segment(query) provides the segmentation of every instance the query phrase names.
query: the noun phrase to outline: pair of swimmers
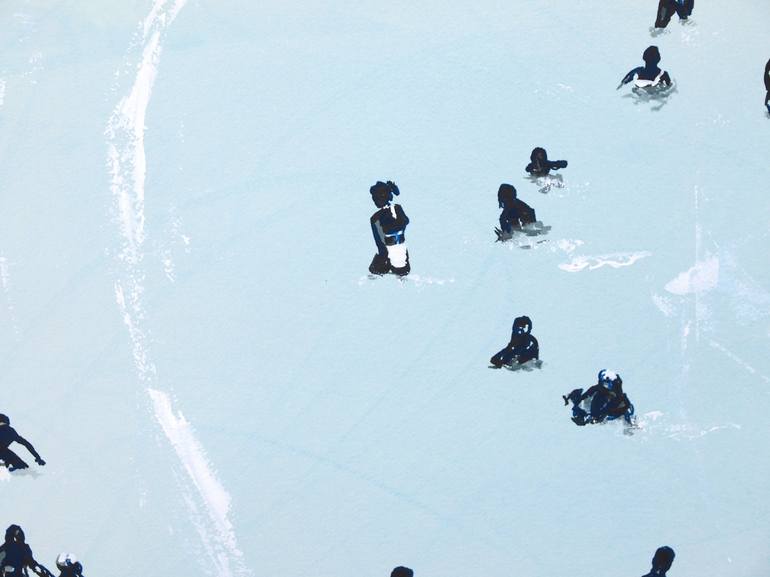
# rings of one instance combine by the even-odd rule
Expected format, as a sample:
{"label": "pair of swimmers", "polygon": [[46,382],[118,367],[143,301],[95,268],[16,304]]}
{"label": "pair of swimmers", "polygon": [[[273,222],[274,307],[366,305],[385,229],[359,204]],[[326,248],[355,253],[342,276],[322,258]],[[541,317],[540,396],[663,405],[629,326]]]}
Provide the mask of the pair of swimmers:
{"label": "pair of swimmers", "polygon": [[[4,542],[0,547],[0,574],[4,577],[26,577],[29,569],[39,577],[55,577],[48,569],[36,561],[30,547],[26,542],[25,533],[19,525],[11,525],[6,530]],[[63,553],[57,557],[56,564],[60,572],[59,577],[83,577],[81,564],[73,554]]]}
{"label": "pair of swimmers", "polygon": [[[370,274],[381,275],[390,273],[400,276],[406,276],[411,270],[405,236],[405,230],[410,221],[402,206],[394,202],[394,197],[400,194],[398,186],[392,181],[379,181],[370,188],[370,193],[377,210],[370,218],[370,224],[377,251],[369,267]],[[496,229],[498,240],[506,240],[512,237],[514,231],[536,221],[535,211],[525,203],[517,198],[516,188],[509,184],[502,184],[498,192],[498,202],[503,211],[500,218],[500,229]],[[556,170],[567,167],[567,160],[552,161],[548,159],[545,149],[538,147],[532,150],[529,163],[525,169],[529,174],[535,177],[547,176],[551,170]]]}
{"label": "pair of swimmers", "polygon": [[[664,546],[657,549],[652,560],[652,569],[645,577],[665,577],[672,564],[675,557],[675,553],[671,547]],[[412,569],[402,566],[394,568],[391,573],[391,577],[414,577],[414,573]]]}

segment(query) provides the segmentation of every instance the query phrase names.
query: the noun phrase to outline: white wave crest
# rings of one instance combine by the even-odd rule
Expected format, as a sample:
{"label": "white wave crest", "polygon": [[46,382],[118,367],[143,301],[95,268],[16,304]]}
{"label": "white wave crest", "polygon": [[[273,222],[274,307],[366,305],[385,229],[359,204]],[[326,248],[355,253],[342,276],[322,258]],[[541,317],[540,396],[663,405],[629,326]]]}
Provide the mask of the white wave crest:
{"label": "white wave crest", "polygon": [[569,272],[579,272],[583,270],[593,270],[607,266],[613,268],[617,268],[629,266],[641,259],[651,256],[653,254],[645,250],[636,252],[615,253],[604,255],[591,256],[581,255],[575,257],[568,263],[559,264],[558,267],[562,270]]}
{"label": "white wave crest", "polygon": [[717,286],[719,278],[719,258],[715,256],[702,261],[698,261],[695,265],[686,271],[682,272],[665,285],[665,289],[672,294],[681,295],[691,294],[709,291]]}

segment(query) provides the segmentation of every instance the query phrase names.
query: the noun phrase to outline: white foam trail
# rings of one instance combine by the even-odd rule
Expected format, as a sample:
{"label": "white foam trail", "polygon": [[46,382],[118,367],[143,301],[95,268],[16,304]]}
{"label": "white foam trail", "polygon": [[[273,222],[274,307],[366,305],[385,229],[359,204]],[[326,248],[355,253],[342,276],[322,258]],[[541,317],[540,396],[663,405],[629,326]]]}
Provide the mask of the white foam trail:
{"label": "white foam trail", "polygon": [[558,267],[562,270],[569,272],[579,272],[586,269],[593,270],[607,266],[613,268],[617,268],[629,266],[641,259],[651,256],[653,254],[645,250],[636,252],[616,253],[606,255],[590,256],[581,255],[575,257],[568,263],[559,264]]}
{"label": "white foam trail", "polygon": [[4,103],[5,96],[6,90],[6,82],[4,79],[0,79],[0,107],[2,107]]}
{"label": "white foam trail", "polygon": [[667,317],[671,317],[675,314],[675,309],[670,300],[656,293],[651,295],[652,301],[661,312]]}
{"label": "white foam trail", "polygon": [[181,413],[174,413],[170,399],[166,393],[150,388],[148,392],[152,401],[156,418],[175,450],[198,493],[203,499],[208,517],[212,522],[217,537],[213,541],[210,535],[202,535],[205,545],[220,544],[220,548],[211,548],[209,553],[216,562],[218,568],[217,575],[234,575],[231,565],[233,551],[240,562],[241,554],[238,550],[234,530],[228,518],[231,498],[213,473],[205,457],[204,452],[188,422]]}
{"label": "white foam trail", "polygon": [[175,282],[175,274],[174,263],[169,253],[165,253],[162,260],[165,275],[170,282]]}
{"label": "white foam trail", "polygon": [[176,279],[175,264],[173,258],[174,246],[181,245],[186,253],[190,253],[190,246],[191,238],[181,233],[182,223],[181,219],[175,214],[176,208],[172,206],[172,216],[167,231],[168,243],[162,250],[161,260],[166,278],[173,283]]}
{"label": "white foam trail", "polygon": [[0,283],[4,291],[7,291],[9,286],[9,277],[8,262],[5,257],[0,256]]}
{"label": "white foam trail", "polygon": [[637,425],[639,428],[648,432],[661,432],[669,438],[674,439],[694,440],[705,436],[716,431],[727,430],[741,430],[741,425],[733,423],[729,423],[720,425],[716,425],[703,429],[692,423],[678,424],[667,424],[663,418],[666,415],[660,411],[650,411],[640,416]]}
{"label": "white foam trail", "polygon": [[583,240],[577,239],[560,239],[555,242],[552,251],[560,250],[568,255],[572,253],[580,246],[585,244]]}
{"label": "white foam trail", "polygon": [[442,286],[446,284],[452,284],[455,282],[455,278],[444,279],[414,274],[406,277],[407,282],[411,282],[415,284],[419,287],[427,285],[437,285]]}
{"label": "white foam trail", "polygon": [[717,286],[719,278],[719,260],[717,256],[713,256],[704,260],[696,262],[694,266],[678,275],[665,285],[665,289],[670,293],[682,296],[689,294],[694,294],[711,290]]}
{"label": "white foam trail", "polygon": [[[444,279],[433,277],[412,274],[405,277],[396,278],[401,282],[401,286],[404,287],[409,284],[413,284],[418,287],[422,287],[428,285],[437,285],[442,286],[455,283],[455,278]],[[357,285],[362,286],[378,278],[371,275],[359,277]],[[382,275],[387,278],[388,275]]]}
{"label": "white foam trail", "polygon": [[17,338],[20,336],[20,332],[16,318],[15,308],[11,297],[10,282],[10,267],[7,258],[0,256],[0,285],[5,296],[8,313],[10,318],[13,330]]}
{"label": "white foam trail", "polygon": [[741,430],[741,426],[733,423],[729,423],[725,425],[719,425],[713,426],[707,429],[699,429],[692,425],[672,425],[667,427],[668,437],[674,439],[683,438],[687,440],[694,440],[705,436],[710,433],[722,430]]}
{"label": "white foam trail", "polygon": [[[117,200],[120,222],[125,243],[122,257],[128,260],[128,264],[135,265],[139,262],[141,247],[144,241],[145,216],[144,211],[144,187],[146,172],[146,159],[144,145],[145,115],[156,76],[161,47],[160,40],[161,29],[155,31],[144,47],[141,63],[138,68],[137,76],[130,93],[119,102],[110,119],[107,130],[108,142],[108,156],[112,179],[111,189]],[[157,0],[156,4],[162,4],[164,0]]]}
{"label": "white foam trail", "polygon": [[691,323],[688,319],[684,324],[681,331],[681,346],[682,350],[687,350],[687,341],[689,337],[691,329]]}
{"label": "white foam trail", "polygon": [[[208,464],[205,453],[189,424],[180,413],[175,413],[168,395],[158,389],[155,383],[157,372],[149,352],[149,336],[143,327],[145,316],[143,302],[144,284],[145,200],[146,159],[144,140],[146,113],[157,74],[164,34],[187,0],[155,0],[149,14],[141,25],[141,58],[131,90],[117,104],[106,127],[108,165],[111,177],[111,190],[116,206],[116,215],[123,245],[118,257],[124,267],[124,272],[115,284],[115,298],[132,342],[134,362],[140,379],[147,387],[155,418],[175,451],[194,491],[182,487],[185,502],[209,559],[210,572],[218,577],[228,577],[247,574],[231,523],[228,519],[230,497]],[[205,515],[199,514],[198,499],[203,505]],[[165,268],[174,263],[164,263]]]}
{"label": "white foam trail", "polygon": [[149,360],[147,346],[147,337],[139,326],[144,316],[141,298],[141,286],[134,281],[130,281],[132,288],[127,300],[123,287],[118,281],[115,285],[115,295],[124,323],[128,329],[132,343],[134,363],[142,382],[151,382],[157,372],[154,364]]}

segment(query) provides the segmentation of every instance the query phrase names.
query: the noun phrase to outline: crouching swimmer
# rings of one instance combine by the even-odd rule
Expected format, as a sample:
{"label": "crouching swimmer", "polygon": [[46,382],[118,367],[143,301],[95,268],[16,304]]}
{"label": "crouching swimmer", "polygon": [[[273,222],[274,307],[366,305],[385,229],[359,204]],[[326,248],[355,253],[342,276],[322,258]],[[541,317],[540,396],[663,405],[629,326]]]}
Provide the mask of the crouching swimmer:
{"label": "crouching swimmer", "polygon": [[597,384],[584,391],[583,389],[575,389],[568,394],[562,397],[565,404],[573,403],[572,414],[572,420],[576,425],[581,426],[588,424],[596,424],[617,419],[622,417],[629,426],[633,424],[634,407],[623,390],[621,376],[612,371],[604,369],[599,371]]}
{"label": "crouching swimmer", "polygon": [[504,365],[509,366],[520,365],[530,361],[539,359],[539,344],[536,338],[531,334],[532,322],[528,316],[516,317],[513,324],[511,338],[507,346],[493,356],[490,360],[490,364],[495,368],[500,368]]}
{"label": "crouching swimmer", "polygon": [[530,162],[524,169],[533,176],[538,177],[547,176],[551,170],[556,170],[566,168],[568,164],[566,160],[562,160],[552,161],[548,159],[546,150],[540,147],[536,147],[532,151],[530,158]]}
{"label": "crouching swimmer", "polygon": [[391,181],[383,182],[379,181],[369,189],[372,199],[378,209],[370,218],[371,228],[378,251],[369,267],[370,273],[380,275],[391,273],[401,276],[409,275],[410,269],[409,256],[405,242],[405,229],[410,221],[400,205],[392,202],[394,195],[400,195],[398,187]]}
{"label": "crouching swimmer", "polygon": [[13,451],[9,449],[10,445],[15,442],[25,447],[33,456],[37,465],[44,466],[45,462],[37,452],[31,443],[19,435],[14,428],[11,427],[9,418],[5,414],[0,414],[0,459],[5,465],[9,471],[13,471],[28,468],[28,464],[24,461]]}
{"label": "crouching swimmer", "polygon": [[495,228],[495,232],[497,236],[497,241],[503,241],[511,239],[515,231],[521,231],[524,226],[536,223],[536,214],[533,208],[517,198],[517,191],[511,184],[501,184],[498,191],[498,200],[499,208],[503,209],[499,218],[500,228]]}

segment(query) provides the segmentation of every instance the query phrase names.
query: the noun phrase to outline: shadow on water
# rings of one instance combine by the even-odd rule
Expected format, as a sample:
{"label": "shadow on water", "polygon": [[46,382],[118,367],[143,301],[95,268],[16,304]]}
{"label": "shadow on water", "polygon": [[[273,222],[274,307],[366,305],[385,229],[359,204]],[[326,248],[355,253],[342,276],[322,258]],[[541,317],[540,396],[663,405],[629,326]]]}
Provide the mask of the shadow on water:
{"label": "shadow on water", "polygon": [[530,372],[536,369],[542,369],[543,361],[539,359],[533,359],[520,364],[504,365],[504,367],[510,371],[515,372],[523,371]]}
{"label": "shadow on water", "polygon": [[[653,26],[649,27],[650,36],[653,38],[657,38],[671,33],[671,27],[660,28]],[[679,19],[679,25],[686,28],[695,27],[696,23],[691,17],[684,19]]]}
{"label": "shadow on water", "polygon": [[670,97],[678,91],[677,84],[673,81],[670,86],[643,88],[637,87],[633,87],[629,93],[623,95],[623,98],[629,98],[633,100],[634,105],[646,104],[651,103],[650,110],[656,112],[661,110],[668,102]]}
{"label": "shadow on water", "polygon": [[9,471],[8,468],[3,465],[0,465],[0,480],[6,480],[12,477],[29,477],[34,479],[42,476],[44,474],[39,471],[31,468],[13,471]]}
{"label": "shadow on water", "polygon": [[563,176],[560,174],[552,174],[542,177],[529,175],[525,178],[538,186],[538,192],[546,194],[553,188],[564,188]]}
{"label": "shadow on water", "polygon": [[552,226],[545,225],[540,221],[527,224],[516,230],[507,238],[502,243],[511,246],[515,246],[525,250],[534,248],[538,245],[548,242],[547,239],[538,239],[537,237],[545,236],[549,234]]}
{"label": "shadow on water", "polygon": [[649,29],[651,37],[656,38],[663,35],[670,34],[670,30],[667,28],[662,28],[650,27]]}

